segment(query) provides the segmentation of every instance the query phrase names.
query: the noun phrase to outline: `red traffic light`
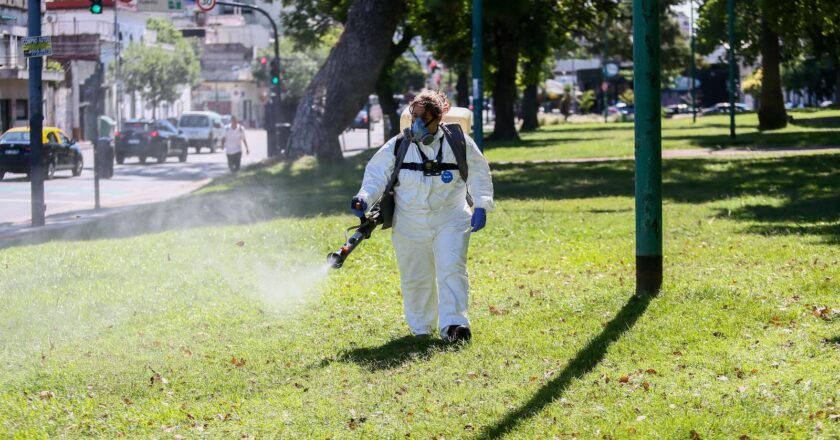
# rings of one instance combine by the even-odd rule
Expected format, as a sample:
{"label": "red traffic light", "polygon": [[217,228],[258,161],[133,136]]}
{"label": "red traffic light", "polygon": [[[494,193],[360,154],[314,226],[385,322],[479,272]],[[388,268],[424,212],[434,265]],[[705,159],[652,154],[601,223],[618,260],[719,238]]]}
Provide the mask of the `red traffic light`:
{"label": "red traffic light", "polygon": [[268,62],[268,61],[267,57],[261,57],[260,59],[260,63],[263,65],[267,64]]}

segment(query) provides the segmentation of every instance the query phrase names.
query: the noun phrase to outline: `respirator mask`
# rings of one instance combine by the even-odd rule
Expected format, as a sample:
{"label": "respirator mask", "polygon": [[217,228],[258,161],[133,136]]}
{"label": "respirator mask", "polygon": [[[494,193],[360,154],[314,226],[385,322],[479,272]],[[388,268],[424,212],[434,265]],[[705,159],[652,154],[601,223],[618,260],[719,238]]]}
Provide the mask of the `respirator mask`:
{"label": "respirator mask", "polygon": [[413,142],[421,143],[424,145],[429,145],[434,141],[434,136],[430,132],[427,126],[420,117],[414,119],[410,129],[406,129],[406,135],[409,140]]}

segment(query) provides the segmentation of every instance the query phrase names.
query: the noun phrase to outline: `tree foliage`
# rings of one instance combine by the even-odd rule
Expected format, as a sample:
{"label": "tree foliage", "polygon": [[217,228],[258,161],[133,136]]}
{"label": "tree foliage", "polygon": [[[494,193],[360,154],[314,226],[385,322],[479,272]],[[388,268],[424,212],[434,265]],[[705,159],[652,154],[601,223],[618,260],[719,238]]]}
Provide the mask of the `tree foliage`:
{"label": "tree foliage", "polygon": [[[146,100],[151,102],[155,109],[159,103],[175,101],[179,95],[179,86],[196,86],[200,81],[200,65],[192,45],[178,34],[166,33],[167,25],[171,28],[171,23],[162,22],[165,38],[169,38],[173,47],[169,48],[154,46],[147,46],[142,43],[133,43],[128,45],[123,55],[123,68],[122,72],[125,89],[128,93],[138,92]],[[150,20],[153,26],[161,26],[160,22]]]}

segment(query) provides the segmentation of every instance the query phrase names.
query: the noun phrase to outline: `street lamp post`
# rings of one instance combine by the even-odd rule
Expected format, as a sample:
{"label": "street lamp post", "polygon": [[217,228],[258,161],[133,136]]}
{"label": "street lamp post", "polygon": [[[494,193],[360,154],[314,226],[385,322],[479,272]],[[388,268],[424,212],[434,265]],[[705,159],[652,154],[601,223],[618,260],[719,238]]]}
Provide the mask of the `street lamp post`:
{"label": "street lamp post", "polygon": [[633,38],[636,43],[633,48],[635,105],[635,209],[636,231],[636,294],[653,294],[660,290],[663,272],[662,243],[661,148],[660,32],[659,0],[633,0]]}
{"label": "street lamp post", "polygon": [[[268,155],[273,156],[278,154],[280,149],[285,149],[289,134],[287,130],[281,130],[281,125],[285,127],[281,110],[282,96],[282,89],[280,81],[273,85],[274,95],[271,99],[272,117],[270,118],[268,130],[274,133],[275,145],[268,145]],[[263,14],[269,21],[272,27],[274,35],[274,56],[278,63],[280,62],[279,51],[279,42],[280,36],[275,22],[267,11],[255,6],[237,2],[217,1],[216,4],[252,10]]]}
{"label": "street lamp post", "polygon": [[481,151],[483,151],[483,39],[483,31],[482,27],[483,21],[482,0],[472,0],[472,27],[473,35],[472,46],[473,50],[472,59],[473,83],[473,134],[474,140]]}
{"label": "street lamp post", "polygon": [[[43,131],[42,74],[43,58],[38,56],[29,57],[29,113],[31,160],[30,168],[31,194],[31,222],[33,227],[44,226],[45,222],[44,186],[43,141],[42,137]],[[28,0],[28,37],[41,37],[41,5],[39,0]]]}
{"label": "street lamp post", "polygon": [[729,94],[729,104],[730,126],[730,138],[736,138],[735,125],[735,96],[736,90],[735,79],[736,75],[735,54],[735,29],[734,22],[735,18],[734,7],[734,0],[728,0],[728,37],[729,47],[728,54]]}
{"label": "street lamp post", "polygon": [[694,0],[689,0],[690,10],[690,33],[691,65],[691,80],[690,89],[692,109],[692,122],[696,123],[697,114],[696,107],[696,77],[695,54],[695,35],[694,12]]}

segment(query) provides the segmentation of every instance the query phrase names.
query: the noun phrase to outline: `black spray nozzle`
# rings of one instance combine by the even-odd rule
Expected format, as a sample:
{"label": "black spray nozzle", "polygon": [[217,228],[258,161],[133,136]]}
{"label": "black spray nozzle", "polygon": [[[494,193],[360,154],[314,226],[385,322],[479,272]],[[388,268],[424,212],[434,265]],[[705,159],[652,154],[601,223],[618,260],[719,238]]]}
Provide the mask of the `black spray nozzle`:
{"label": "black spray nozzle", "polygon": [[338,269],[342,267],[345,257],[338,251],[328,254],[327,259],[328,264],[334,269]]}
{"label": "black spray nozzle", "polygon": [[333,269],[337,269],[341,268],[346,258],[356,247],[359,243],[366,239],[370,238],[373,231],[380,222],[380,217],[377,209],[366,217],[360,218],[361,224],[355,227],[349,228],[348,230],[355,230],[355,233],[346,240],[345,244],[336,251],[328,254],[327,261]]}

